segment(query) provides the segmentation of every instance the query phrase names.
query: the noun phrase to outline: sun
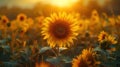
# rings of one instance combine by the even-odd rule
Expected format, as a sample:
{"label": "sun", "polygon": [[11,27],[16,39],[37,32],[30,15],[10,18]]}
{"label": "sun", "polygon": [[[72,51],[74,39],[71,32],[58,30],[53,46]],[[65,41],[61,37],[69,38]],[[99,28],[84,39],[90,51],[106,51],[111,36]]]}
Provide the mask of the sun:
{"label": "sun", "polygon": [[52,5],[60,7],[68,7],[72,5],[78,1],[79,0],[52,0],[50,1],[51,5]]}

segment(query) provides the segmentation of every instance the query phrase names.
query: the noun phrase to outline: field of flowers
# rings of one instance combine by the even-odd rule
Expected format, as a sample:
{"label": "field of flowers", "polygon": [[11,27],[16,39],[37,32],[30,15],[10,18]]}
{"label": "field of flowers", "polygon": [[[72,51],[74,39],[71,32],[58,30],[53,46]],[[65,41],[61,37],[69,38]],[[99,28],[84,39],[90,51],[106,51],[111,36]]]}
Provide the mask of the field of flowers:
{"label": "field of flowers", "polygon": [[106,13],[102,13],[100,16],[97,10],[93,10],[90,18],[81,17],[79,13],[74,13],[60,12],[52,13],[48,16],[40,16],[33,18],[28,17],[26,14],[22,13],[18,14],[14,20],[9,20],[9,18],[5,15],[0,15],[0,67],[120,67],[120,15],[116,16],[115,15],[109,16],[108,17]]}

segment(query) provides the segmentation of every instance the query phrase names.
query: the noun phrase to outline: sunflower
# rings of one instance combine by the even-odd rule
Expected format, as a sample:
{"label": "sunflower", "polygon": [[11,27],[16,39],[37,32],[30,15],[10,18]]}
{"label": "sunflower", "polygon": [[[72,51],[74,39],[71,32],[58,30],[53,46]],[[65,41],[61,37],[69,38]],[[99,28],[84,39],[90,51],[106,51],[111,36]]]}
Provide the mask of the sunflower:
{"label": "sunflower", "polygon": [[62,12],[64,13],[60,13],[56,14],[56,13],[51,14],[51,16],[44,19],[44,21],[42,29],[42,35],[45,37],[43,38],[48,40],[47,41],[50,46],[51,47],[55,47],[56,46],[60,47],[71,46],[72,43],[73,45],[73,39],[76,39],[77,34],[78,36],[79,25],[78,21],[73,15],[69,14]]}
{"label": "sunflower", "polygon": [[1,17],[1,20],[2,24],[6,24],[10,21],[9,20],[5,15]]}
{"label": "sunflower", "polygon": [[72,66],[73,67],[96,67],[98,66],[96,65],[101,63],[95,59],[95,57],[96,53],[92,51],[94,50],[91,48],[87,49],[85,49],[83,50],[81,55],[80,55],[75,59],[73,59]]}
{"label": "sunflower", "polygon": [[13,31],[17,30],[20,24],[17,22],[15,21],[17,20],[15,20],[11,21],[11,23],[10,30]]}
{"label": "sunflower", "polygon": [[90,65],[88,66],[94,66],[97,62],[95,58],[96,53],[92,51],[94,50],[91,48],[87,49],[85,49],[82,51],[82,55],[85,60],[86,61],[88,62],[86,63]]}
{"label": "sunflower", "polygon": [[29,25],[24,23],[25,24],[20,25],[19,29],[20,27],[19,31],[21,34],[25,33],[25,31],[26,33],[29,27]]}
{"label": "sunflower", "polygon": [[103,31],[98,35],[98,41],[101,43],[105,40],[107,39],[108,35],[109,34]]}
{"label": "sunflower", "polygon": [[39,16],[35,18],[34,29],[36,30],[40,30],[43,25],[44,16]]}
{"label": "sunflower", "polygon": [[116,44],[118,42],[114,39],[116,39],[114,36],[110,35],[107,33],[103,31],[99,34],[98,39],[98,40],[101,44],[103,42],[107,42],[112,44]]}
{"label": "sunflower", "polygon": [[95,8],[92,12],[92,16],[99,16],[98,12]]}
{"label": "sunflower", "polygon": [[114,36],[109,35],[107,39],[109,43],[110,42],[112,44],[116,44],[118,42],[116,41]]}
{"label": "sunflower", "polygon": [[84,20],[80,20],[79,23],[79,33],[82,34],[83,34],[83,33],[85,30],[85,23],[82,22],[86,22]]}
{"label": "sunflower", "polygon": [[72,66],[73,67],[88,67],[88,65],[82,56],[83,55],[79,55],[77,58],[73,59]]}
{"label": "sunflower", "polygon": [[22,22],[26,20],[27,18],[27,16],[25,14],[21,13],[17,15],[17,21]]}
{"label": "sunflower", "polygon": [[0,22],[2,18],[0,14]]}
{"label": "sunflower", "polygon": [[97,11],[98,10],[93,10],[92,13],[91,20],[94,22],[98,23],[100,20],[99,15]]}
{"label": "sunflower", "polygon": [[34,20],[32,18],[28,18],[26,24],[28,24],[31,28],[34,23]]}
{"label": "sunflower", "polygon": [[105,51],[105,49],[110,50],[112,50],[113,52],[114,48],[113,47],[109,47],[112,45],[117,43],[117,41],[115,37],[103,31],[103,33],[102,31],[98,37],[98,40],[100,44],[99,43],[100,48],[104,49]]}
{"label": "sunflower", "polygon": [[44,18],[43,16],[38,16],[40,17],[36,17],[36,22],[38,23],[36,23],[39,28],[43,27],[42,26],[42,22]]}
{"label": "sunflower", "polygon": [[2,15],[4,16],[0,16],[0,30],[6,29],[7,25],[9,21],[10,20],[6,17],[8,16]]}
{"label": "sunflower", "polygon": [[54,65],[52,65],[52,64],[48,62],[43,61],[39,63],[35,63],[35,67],[54,67]]}

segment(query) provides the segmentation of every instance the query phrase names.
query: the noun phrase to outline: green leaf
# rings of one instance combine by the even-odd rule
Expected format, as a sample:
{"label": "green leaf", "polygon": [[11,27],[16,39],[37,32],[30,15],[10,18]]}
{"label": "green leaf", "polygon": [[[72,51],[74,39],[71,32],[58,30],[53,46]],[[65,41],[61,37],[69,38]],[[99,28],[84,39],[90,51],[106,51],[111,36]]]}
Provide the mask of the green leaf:
{"label": "green leaf", "polygon": [[50,57],[52,58],[47,58],[46,61],[50,62],[57,65],[58,64],[60,63],[60,58],[58,57]]}
{"label": "green leaf", "polygon": [[4,40],[0,40],[0,44],[6,44],[7,40],[5,38]]}
{"label": "green leaf", "polygon": [[3,62],[4,67],[16,67],[17,66],[17,62]]}
{"label": "green leaf", "polygon": [[43,53],[49,50],[51,50],[51,48],[49,47],[44,47],[40,49],[39,52],[39,53]]}
{"label": "green leaf", "polygon": [[60,52],[68,49],[69,48],[63,47],[59,48],[59,50]]}
{"label": "green leaf", "polygon": [[62,61],[64,61],[66,63],[71,63],[72,61],[73,60],[69,57],[62,57]]}

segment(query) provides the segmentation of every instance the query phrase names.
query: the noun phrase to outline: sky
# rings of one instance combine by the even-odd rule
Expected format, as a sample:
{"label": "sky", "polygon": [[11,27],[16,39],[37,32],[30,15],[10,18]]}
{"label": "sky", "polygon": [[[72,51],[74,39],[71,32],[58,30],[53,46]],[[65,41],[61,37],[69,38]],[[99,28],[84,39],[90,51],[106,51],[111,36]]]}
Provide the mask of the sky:
{"label": "sky", "polygon": [[[34,5],[35,7],[37,3],[41,2],[43,4],[47,4],[54,3],[56,5],[63,4],[61,3],[65,4],[66,3],[70,5],[72,4],[69,2],[73,2],[76,0],[0,0],[0,8],[2,6],[6,6],[10,8],[14,6],[16,7],[27,8],[34,8]],[[86,5],[85,6],[88,4],[89,4],[90,1],[95,1],[99,3],[99,5],[101,5],[102,6],[104,10],[108,11],[113,10],[115,12],[113,13],[120,14],[120,10],[119,3],[120,5],[120,0],[78,0],[79,2],[80,3],[80,2]],[[108,1],[109,3],[110,4],[107,3]],[[78,5],[80,6],[81,4]],[[63,5],[62,7],[64,7]],[[110,7],[110,10],[109,9]]]}
{"label": "sky", "polygon": [[[52,3],[56,3],[56,6],[58,4],[58,5],[65,2],[70,2],[71,1],[71,2],[74,2],[75,0],[0,0],[0,6],[8,6],[8,7],[12,7],[12,6],[18,6],[18,7],[22,7],[22,8],[31,8],[34,7],[34,5],[39,2],[44,3],[44,4],[48,4],[52,2]],[[91,1],[98,1],[100,5],[106,4],[104,2],[106,1],[111,1],[115,3],[115,6],[116,4],[120,4],[120,0],[91,0]],[[87,5],[88,1],[90,1],[90,0],[78,0],[78,1],[84,1]],[[58,3],[56,3],[57,1]],[[69,5],[71,5],[70,3]],[[119,2],[119,3],[118,2]]]}
{"label": "sky", "polygon": [[51,0],[0,0],[0,6],[8,6],[9,7],[16,6],[24,8],[30,8],[34,7],[35,4],[39,2],[45,3]]}
{"label": "sky", "polygon": [[16,6],[24,8],[30,8],[34,7],[35,4],[39,2],[43,3],[44,4],[50,4],[54,5],[63,6],[69,4],[70,6],[72,2],[73,3],[77,1],[80,1],[78,0],[0,0],[0,6],[4,6],[4,5],[9,7]]}

